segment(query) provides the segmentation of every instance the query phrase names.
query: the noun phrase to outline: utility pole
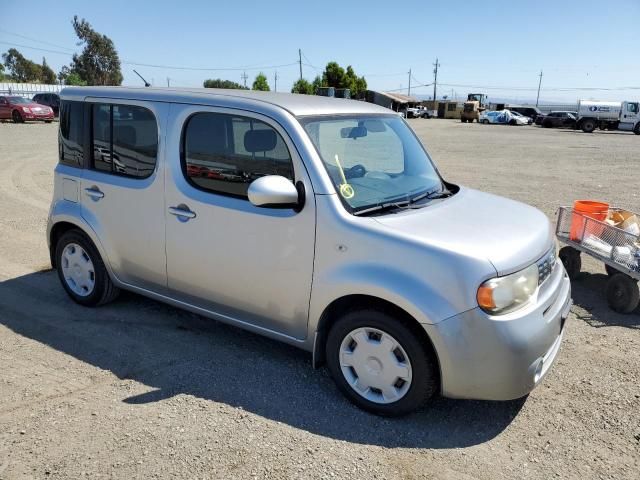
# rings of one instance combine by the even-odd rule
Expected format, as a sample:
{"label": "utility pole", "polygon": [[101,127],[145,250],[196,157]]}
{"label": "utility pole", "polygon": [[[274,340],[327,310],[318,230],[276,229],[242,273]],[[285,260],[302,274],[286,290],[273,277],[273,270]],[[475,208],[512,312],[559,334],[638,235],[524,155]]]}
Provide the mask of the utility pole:
{"label": "utility pole", "polygon": [[302,63],[301,58],[302,54],[301,53],[301,49],[299,49],[299,64],[300,80],[302,80]]}
{"label": "utility pole", "polygon": [[275,73],[274,84],[274,91],[277,92],[277,86],[278,74],[276,69]]}
{"label": "utility pole", "polygon": [[539,83],[538,87],[536,103],[536,107],[538,107],[540,93],[541,83],[543,75],[543,71],[541,69],[539,76]]}
{"label": "utility pole", "polygon": [[171,78],[167,77],[167,87],[170,87],[170,79]]}
{"label": "utility pole", "polygon": [[241,74],[241,77],[244,83],[244,86],[247,87],[247,80],[248,76],[247,76],[246,72],[243,72],[242,76]]}
{"label": "utility pole", "polygon": [[408,73],[409,77],[408,82],[408,96],[412,95],[411,94],[411,68],[410,68]]}
{"label": "utility pole", "polygon": [[439,65],[438,58],[436,58],[436,60],[434,64],[434,89],[433,98],[434,102],[436,101],[437,97],[436,98],[437,90],[437,81],[438,69]]}

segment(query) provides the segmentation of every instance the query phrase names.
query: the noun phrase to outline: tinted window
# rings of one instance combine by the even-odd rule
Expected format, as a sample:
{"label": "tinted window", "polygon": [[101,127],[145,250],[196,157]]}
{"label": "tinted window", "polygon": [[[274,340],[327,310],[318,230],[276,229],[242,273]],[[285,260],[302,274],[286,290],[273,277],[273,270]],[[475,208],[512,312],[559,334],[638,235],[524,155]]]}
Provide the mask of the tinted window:
{"label": "tinted window", "polygon": [[83,135],[84,131],[83,102],[65,101],[61,103],[60,113],[59,136],[59,161],[61,163],[73,166],[82,166],[83,162]]}
{"label": "tinted window", "polygon": [[247,196],[248,185],[257,178],[267,175],[281,175],[293,181],[294,177],[290,154],[282,138],[272,127],[261,121],[244,117],[213,113],[200,113],[194,115],[188,120],[183,133],[183,167],[190,182],[198,187],[212,192],[243,197]]}
{"label": "tinted window", "polygon": [[145,178],[151,175],[155,168],[157,153],[157,126],[155,118],[151,111],[143,107],[127,105],[95,104],[92,107],[92,165],[94,169],[109,172],[114,174],[140,178]]}

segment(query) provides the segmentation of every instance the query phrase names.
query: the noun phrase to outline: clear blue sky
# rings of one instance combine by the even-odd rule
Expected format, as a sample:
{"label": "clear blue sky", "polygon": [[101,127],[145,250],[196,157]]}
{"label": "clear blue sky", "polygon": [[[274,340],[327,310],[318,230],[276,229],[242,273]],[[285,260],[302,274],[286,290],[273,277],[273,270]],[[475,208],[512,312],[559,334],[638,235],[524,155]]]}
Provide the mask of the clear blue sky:
{"label": "clear blue sky", "polygon": [[[409,67],[413,71],[414,83],[432,83],[435,56],[440,59],[439,84],[438,96],[455,92],[459,97],[471,91],[487,92],[492,98],[535,99],[539,70],[543,70],[541,101],[573,101],[578,98],[615,99],[636,99],[640,97],[640,0],[558,0],[469,2],[465,1],[338,2],[264,1],[156,1],[112,0],[101,2],[70,0],[47,1],[5,0],[0,6],[0,51],[5,52],[12,44],[66,52],[61,54],[16,46],[27,57],[39,61],[43,55],[56,71],[69,62],[72,51],[80,51],[70,23],[74,13],[85,18],[100,32],[112,38],[123,62],[124,84],[140,84],[133,67],[156,85],[165,85],[169,76],[172,86],[201,86],[204,79],[220,77],[242,83],[241,70],[195,71],[132,65],[124,62],[199,68],[230,68],[247,66],[250,83],[258,72],[255,67],[281,65],[277,68],[263,68],[273,90],[275,70],[278,74],[278,91],[289,90],[298,76],[298,47],[304,52],[303,62],[321,68],[332,59],[344,66],[352,64],[357,74],[364,74],[371,89],[407,89]],[[303,64],[303,76],[311,80],[319,71]],[[558,90],[561,88],[636,88],[627,90]],[[432,95],[432,87],[414,88],[412,93]]]}

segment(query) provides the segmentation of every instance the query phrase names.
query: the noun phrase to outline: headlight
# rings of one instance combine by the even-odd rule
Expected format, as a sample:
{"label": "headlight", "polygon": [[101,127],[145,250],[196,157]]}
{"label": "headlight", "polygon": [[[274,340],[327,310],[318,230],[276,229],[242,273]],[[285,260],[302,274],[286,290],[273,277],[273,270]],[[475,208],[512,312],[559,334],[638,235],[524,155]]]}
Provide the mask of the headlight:
{"label": "headlight", "polygon": [[485,311],[492,314],[502,314],[510,312],[524,306],[536,292],[538,285],[538,266],[534,264],[518,272],[506,276],[494,278],[486,281],[478,288],[477,297],[479,306]]}
{"label": "headlight", "polygon": [[27,107],[22,107],[22,110],[27,113],[30,113],[30,109]]}

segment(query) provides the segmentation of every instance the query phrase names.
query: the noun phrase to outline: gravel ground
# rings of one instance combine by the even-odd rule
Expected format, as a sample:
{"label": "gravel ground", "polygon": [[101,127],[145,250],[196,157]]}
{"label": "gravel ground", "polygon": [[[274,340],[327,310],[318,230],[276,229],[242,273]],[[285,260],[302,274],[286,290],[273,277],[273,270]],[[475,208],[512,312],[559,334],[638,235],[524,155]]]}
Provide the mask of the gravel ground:
{"label": "gravel ground", "polygon": [[[640,314],[618,315],[608,309],[603,297],[605,278],[603,266],[587,260],[582,277],[573,284],[575,301],[560,356],[542,385],[526,399],[501,403],[436,399],[428,408],[404,419],[382,419],[356,410],[338,393],[325,370],[312,371],[308,353],[127,293],[114,303],[98,309],[84,309],[70,302],[49,267],[44,235],[56,155],[56,125],[2,125],[0,129],[0,478],[368,478],[403,479],[590,478],[638,479],[640,468]],[[639,138],[627,133],[597,132],[593,134],[536,128],[471,125],[453,121],[420,119],[410,121],[448,180],[527,202],[553,218],[557,206],[581,198],[599,198],[640,212]]]}

